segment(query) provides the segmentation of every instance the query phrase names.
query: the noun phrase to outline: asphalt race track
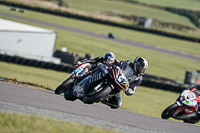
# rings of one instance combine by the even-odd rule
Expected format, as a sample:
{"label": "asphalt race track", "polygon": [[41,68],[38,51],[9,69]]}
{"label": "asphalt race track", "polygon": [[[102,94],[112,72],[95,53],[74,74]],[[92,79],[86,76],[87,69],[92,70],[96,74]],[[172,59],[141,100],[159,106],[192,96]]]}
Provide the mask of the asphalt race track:
{"label": "asphalt race track", "polygon": [[180,122],[165,120],[148,116],[143,115],[133,112],[122,109],[110,109],[108,106],[98,103],[90,105],[84,104],[81,101],[77,100],[74,102],[66,101],[62,95],[57,95],[50,91],[42,90],[38,88],[34,88],[23,86],[18,85],[10,82],[0,81],[0,111],[11,112],[18,112],[39,115],[46,116],[54,118],[62,119],[68,121],[78,122],[83,124],[97,126],[114,130],[127,132],[140,133],[164,133],[162,132],[171,133],[199,133],[200,129],[200,126],[198,125],[189,124]]}
{"label": "asphalt race track", "polygon": [[[200,55],[193,54],[184,52],[171,49],[165,48],[160,47],[148,44],[144,44],[139,42],[134,42],[130,40],[125,39],[115,38],[116,39],[111,39],[109,40],[115,41],[121,43],[122,43],[139,47],[146,49],[152,50],[164,53],[169,54],[186,58],[194,60],[200,61]],[[41,21],[27,18],[19,16],[17,16],[5,13],[0,13],[0,15],[1,15],[13,18],[20,19],[26,21],[32,22],[56,28],[73,32],[77,32],[78,33],[83,34],[100,38],[104,39],[108,39],[107,35],[100,34],[96,34],[92,32],[86,31],[85,31],[78,29],[73,28],[64,26],[51,23]]]}

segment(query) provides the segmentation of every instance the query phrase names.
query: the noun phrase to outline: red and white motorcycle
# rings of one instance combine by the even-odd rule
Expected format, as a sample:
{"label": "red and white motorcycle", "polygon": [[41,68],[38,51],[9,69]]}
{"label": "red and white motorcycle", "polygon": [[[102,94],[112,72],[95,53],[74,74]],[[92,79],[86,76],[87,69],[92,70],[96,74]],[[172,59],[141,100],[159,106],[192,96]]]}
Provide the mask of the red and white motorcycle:
{"label": "red and white motorcycle", "polygon": [[200,99],[200,95],[197,93],[195,93],[195,89],[191,89],[193,90],[184,90],[178,97],[175,103],[169,106],[162,112],[161,117],[163,119],[167,119],[171,117],[175,119],[182,120],[186,123],[190,123],[194,124],[198,122],[200,119],[200,112],[198,112],[199,105]]}

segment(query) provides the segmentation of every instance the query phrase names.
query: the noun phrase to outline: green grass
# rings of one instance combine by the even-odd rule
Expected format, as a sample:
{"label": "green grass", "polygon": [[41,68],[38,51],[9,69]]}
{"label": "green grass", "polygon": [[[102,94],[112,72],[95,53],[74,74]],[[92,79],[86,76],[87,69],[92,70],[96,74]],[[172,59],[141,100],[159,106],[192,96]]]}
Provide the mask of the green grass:
{"label": "green grass", "polygon": [[[199,52],[200,48],[198,43],[180,40],[161,36],[157,35],[149,34],[143,32],[139,32],[137,31],[124,29],[115,27],[102,25],[93,23],[91,23],[84,21],[80,21],[73,19],[66,18],[52,15],[40,13],[36,12],[28,11],[24,14],[22,14],[14,12],[9,11],[9,8],[8,8],[4,6],[0,6],[0,11],[3,12],[15,15],[38,20],[47,22],[61,25],[79,29],[86,31],[90,31],[99,34],[103,34],[107,35],[110,32],[114,32],[115,36],[123,39],[127,39],[138,42],[141,42],[157,46],[165,47],[171,49],[192,53],[199,54]],[[64,32],[60,33],[60,30],[56,29],[52,27],[46,27],[46,26],[19,20],[3,16],[0,16],[0,17],[26,23],[29,24],[47,28],[50,29],[58,31],[57,47],[63,46],[63,44],[66,44],[68,40],[71,36],[69,37],[70,32]]]}
{"label": "green grass", "polygon": [[179,94],[167,91],[156,89],[144,87],[138,86],[135,93],[133,96],[125,96],[127,95],[122,96],[123,103],[122,106],[123,109],[131,110],[131,111],[150,116],[158,118],[161,118],[161,114],[164,109],[171,104],[174,103]]}
{"label": "green grass", "polygon": [[[58,33],[58,37],[56,42],[56,46],[59,50],[62,47],[66,47],[71,52],[77,53],[83,56],[87,53],[91,53],[95,56],[103,56],[107,51],[111,51],[115,53],[117,59],[122,60],[129,60],[133,61],[136,56],[144,56],[149,62],[149,68],[146,73],[169,78],[174,79],[181,83],[183,83],[185,75],[185,70],[191,70],[195,71],[199,69],[200,62],[188,59],[181,58],[181,57],[169,55],[162,53],[133,46],[125,44],[115,42],[111,40],[107,40],[89,36],[81,34],[45,26],[25,21],[14,19],[8,17],[0,16],[3,18],[14,20],[25,23],[46,28],[54,30]],[[8,8],[3,6],[3,8],[0,8],[0,11],[22,16],[35,19],[62,25],[80,29],[88,31],[96,32],[99,34],[106,34],[111,31],[115,32],[117,37],[124,39],[129,39],[133,41],[142,42],[148,44],[150,44],[164,48],[168,48],[172,50],[177,50],[189,53],[197,54],[199,55],[200,48],[198,43],[196,43],[175,39],[165,37],[161,36],[144,33],[115,27],[110,26],[106,26],[98,24],[90,23],[84,21],[80,21],[72,19],[55,16],[51,15],[28,11],[24,14],[14,13],[7,10]]]}
{"label": "green grass", "polygon": [[193,9],[200,10],[200,1],[198,0],[134,0],[132,1],[137,1],[142,3],[146,3],[148,4],[161,6],[168,7],[174,7],[178,8]]}
{"label": "green grass", "polygon": [[[77,1],[71,0],[65,0],[66,2],[69,6],[69,8],[85,11],[90,12],[94,12],[113,11],[117,11],[124,14],[142,16],[147,17],[151,17],[155,19],[159,20],[162,22],[175,23],[179,22],[178,24],[187,26],[191,27],[195,27],[188,19],[182,16],[178,15],[162,10],[152,8],[126,2],[120,1],[116,1],[98,0],[75,0]],[[164,16],[166,17],[163,17]]]}
{"label": "green grass", "polygon": [[[161,36],[157,35],[150,34],[142,32],[114,27],[110,26],[101,25],[101,24],[90,23],[85,21],[81,21],[73,19],[66,18],[52,15],[41,13],[36,12],[28,11],[24,14],[22,14],[14,12],[9,11],[9,8],[8,8],[4,6],[0,6],[0,11],[3,12],[15,15],[38,20],[47,22],[61,25],[79,29],[86,31],[90,31],[98,34],[102,34],[106,35],[110,32],[114,33],[116,37],[118,37],[122,39],[127,39],[138,42],[142,42],[144,43],[167,48],[186,52],[191,53],[199,54],[199,52],[200,48],[198,43],[180,40]],[[18,20],[3,16],[0,16],[0,17],[26,23],[29,24],[47,28],[50,29],[58,31],[57,47],[63,46],[63,44],[65,45],[71,36],[69,36],[70,32],[61,31],[63,32],[61,34],[60,32],[61,30],[56,29],[52,27],[46,27],[46,26],[33,23],[25,21]],[[107,44],[107,41],[103,42]],[[69,45],[71,44],[66,44]]]}
{"label": "green grass", "polygon": [[87,132],[94,133],[118,133],[120,132],[104,129],[99,127],[91,126],[87,126],[76,123],[68,122],[61,120],[55,119],[51,119],[46,117],[42,117],[30,115],[22,114],[15,114],[0,112],[0,117],[1,121],[0,128],[2,133],[65,133],[63,132],[72,133],[89,133]]}
{"label": "green grass", "polygon": [[38,84],[42,85],[47,88],[48,87],[52,89],[53,90],[69,76],[69,73],[60,72],[51,70],[47,70],[38,68],[31,67],[19,65],[14,64],[10,63],[0,62],[0,77],[6,77],[11,79],[15,79],[18,81],[26,82],[30,82],[35,84],[39,83]]}

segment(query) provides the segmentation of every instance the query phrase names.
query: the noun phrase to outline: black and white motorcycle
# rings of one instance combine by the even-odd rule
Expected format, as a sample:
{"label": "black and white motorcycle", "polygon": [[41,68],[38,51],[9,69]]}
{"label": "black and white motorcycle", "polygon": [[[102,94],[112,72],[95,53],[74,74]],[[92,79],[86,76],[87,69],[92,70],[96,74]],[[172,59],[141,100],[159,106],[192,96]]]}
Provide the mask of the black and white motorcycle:
{"label": "black and white motorcycle", "polygon": [[112,97],[116,94],[120,92],[122,90],[126,89],[126,82],[129,82],[126,79],[125,75],[120,72],[122,70],[118,67],[115,67],[109,68],[105,65],[101,63],[98,63],[97,68],[97,69],[92,72],[90,71],[91,65],[90,63],[84,63],[79,65],[78,65],[75,70],[71,73],[67,80],[65,80],[60,86],[59,85],[55,91],[56,94],[60,94],[60,93],[64,92],[64,96],[66,100],[74,101],[74,100],[78,99],[82,101],[87,104],[91,104],[100,102]]}

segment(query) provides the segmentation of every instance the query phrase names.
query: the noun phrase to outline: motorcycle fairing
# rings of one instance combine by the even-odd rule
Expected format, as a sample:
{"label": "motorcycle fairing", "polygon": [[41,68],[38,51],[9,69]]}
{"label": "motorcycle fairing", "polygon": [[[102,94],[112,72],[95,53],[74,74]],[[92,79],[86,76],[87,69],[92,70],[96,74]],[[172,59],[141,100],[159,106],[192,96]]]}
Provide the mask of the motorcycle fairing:
{"label": "motorcycle fairing", "polygon": [[91,64],[89,63],[83,63],[85,64],[80,64],[70,75],[68,78],[71,78],[72,75],[79,76],[80,74],[80,76],[87,71],[89,71],[91,67]]}
{"label": "motorcycle fairing", "polygon": [[103,69],[105,70],[95,72],[91,77],[90,75],[89,82],[90,83],[91,83],[95,82],[104,78],[106,74],[107,75],[108,74],[108,70],[107,69]]}
{"label": "motorcycle fairing", "polygon": [[81,81],[82,82],[83,81],[84,82],[83,91],[85,97],[88,92],[88,90],[92,84],[97,83],[99,83],[99,81],[103,81],[102,80],[105,76],[106,75],[108,74],[108,70],[106,69],[102,71],[97,71],[92,75],[87,76],[86,78]]}
{"label": "motorcycle fairing", "polygon": [[192,101],[194,100],[188,101],[186,100],[181,102],[186,105],[191,107],[195,107],[196,106],[198,102],[196,101]]}
{"label": "motorcycle fairing", "polygon": [[74,85],[74,95],[79,98],[83,98],[84,97],[86,93],[88,88],[89,88],[90,84],[88,83],[89,81],[90,75],[88,76],[81,81],[76,85]]}
{"label": "motorcycle fairing", "polygon": [[114,80],[115,84],[118,86],[119,90],[125,90],[128,86],[129,85],[128,80],[127,80],[125,75],[121,72],[120,73],[121,69],[117,67],[113,69],[109,69],[109,72],[111,76]]}
{"label": "motorcycle fairing", "polygon": [[196,99],[196,97],[195,93],[190,91],[191,90],[184,90],[181,94],[180,99],[182,102],[184,104],[191,107],[195,107],[198,103],[195,99]]}
{"label": "motorcycle fairing", "polygon": [[183,108],[185,107],[181,106],[180,107],[176,109],[173,113],[173,117],[176,117],[178,114],[179,113],[185,109]]}

